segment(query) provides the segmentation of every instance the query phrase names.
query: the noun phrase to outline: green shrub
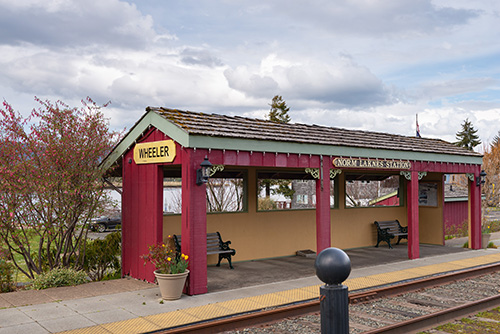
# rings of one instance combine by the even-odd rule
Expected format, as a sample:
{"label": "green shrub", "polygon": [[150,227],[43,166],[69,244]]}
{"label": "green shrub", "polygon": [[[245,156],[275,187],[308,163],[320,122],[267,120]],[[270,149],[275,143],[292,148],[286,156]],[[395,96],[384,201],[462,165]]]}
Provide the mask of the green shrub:
{"label": "green shrub", "polygon": [[121,264],[120,260],[121,252],[121,232],[117,231],[108,235],[103,239],[89,240],[87,241],[85,258],[84,263],[84,269],[92,280],[98,281],[115,277],[120,277],[121,273]]}
{"label": "green shrub", "polygon": [[490,225],[490,229],[491,233],[500,231],[500,221],[498,220],[494,220],[489,222],[488,223],[489,227]]}
{"label": "green shrub", "polygon": [[276,203],[272,200],[270,198],[266,197],[267,198],[259,198],[258,201],[258,210],[263,211],[272,210],[276,210],[277,208],[277,207]]}
{"label": "green shrub", "polygon": [[448,237],[446,240],[455,238],[468,236],[468,220],[464,220],[463,222],[457,225],[453,225],[445,227],[445,238]]}
{"label": "green shrub", "polygon": [[9,292],[14,290],[13,274],[14,272],[14,265],[3,258],[0,258],[0,292]]}
{"label": "green shrub", "polygon": [[57,268],[39,275],[34,279],[32,287],[37,290],[44,289],[52,287],[71,286],[82,284],[88,282],[87,274],[83,271],[78,271],[74,269],[68,268]]}

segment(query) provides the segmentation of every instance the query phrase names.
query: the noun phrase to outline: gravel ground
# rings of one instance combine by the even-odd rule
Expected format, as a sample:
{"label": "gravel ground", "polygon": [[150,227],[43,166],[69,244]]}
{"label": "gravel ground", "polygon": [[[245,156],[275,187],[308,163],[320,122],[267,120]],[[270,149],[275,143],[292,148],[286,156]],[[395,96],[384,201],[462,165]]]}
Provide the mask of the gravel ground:
{"label": "gravel ground", "polygon": [[[388,298],[380,299],[369,302],[351,305],[349,306],[350,320],[350,333],[355,334],[413,318],[441,310],[445,308],[452,307],[463,303],[497,295],[499,291],[500,273],[494,273],[433,288],[429,288]],[[286,319],[278,322],[257,327],[225,332],[228,333],[320,333],[320,315],[320,313]]]}

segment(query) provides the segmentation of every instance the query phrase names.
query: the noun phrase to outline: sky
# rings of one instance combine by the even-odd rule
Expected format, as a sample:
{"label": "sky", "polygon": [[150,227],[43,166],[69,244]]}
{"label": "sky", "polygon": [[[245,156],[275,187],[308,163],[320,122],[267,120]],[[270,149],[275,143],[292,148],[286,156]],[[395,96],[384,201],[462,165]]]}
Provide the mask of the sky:
{"label": "sky", "polygon": [[0,97],[24,115],[37,105],[34,98],[60,100],[76,108],[87,95],[99,104],[112,103],[103,110],[113,129],[130,129],[144,113],[147,106],[174,108],[199,112],[266,118],[273,96],[281,95],[289,107],[292,122],[415,136],[417,114],[422,137],[439,138],[453,142],[465,119],[471,121],[483,143],[488,144],[500,130],[500,9],[497,0],[366,0],[252,1],[230,0],[142,0],[130,1],[108,0],[0,0]]}

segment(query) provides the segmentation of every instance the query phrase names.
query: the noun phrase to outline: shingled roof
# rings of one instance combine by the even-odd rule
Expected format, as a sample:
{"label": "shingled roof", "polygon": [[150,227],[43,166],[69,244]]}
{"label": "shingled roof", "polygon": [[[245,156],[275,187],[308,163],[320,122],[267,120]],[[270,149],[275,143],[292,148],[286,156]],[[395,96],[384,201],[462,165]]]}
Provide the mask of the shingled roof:
{"label": "shingled roof", "polygon": [[347,129],[295,123],[278,123],[265,120],[215,114],[208,114],[197,112],[183,111],[175,109],[148,107],[146,111],[153,111],[190,135],[258,140],[267,141],[292,142],[297,143],[377,149],[445,154],[478,157],[482,155],[439,139],[421,138],[383,133]]}

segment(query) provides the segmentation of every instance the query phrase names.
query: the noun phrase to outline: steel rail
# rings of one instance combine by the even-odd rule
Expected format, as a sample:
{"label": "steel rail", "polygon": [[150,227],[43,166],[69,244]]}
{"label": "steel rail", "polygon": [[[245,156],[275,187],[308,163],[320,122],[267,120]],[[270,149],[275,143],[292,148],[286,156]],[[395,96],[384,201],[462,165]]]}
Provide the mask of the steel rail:
{"label": "steel rail", "polygon": [[395,324],[364,332],[362,334],[377,334],[381,333],[390,334],[406,334],[418,332],[435,327],[453,320],[479,312],[488,310],[496,307],[500,305],[500,295],[489,297],[454,307],[401,322]]}
{"label": "steel rail", "polygon": [[[149,333],[216,333],[249,327],[253,327],[279,321],[285,318],[320,312],[320,302],[318,298],[306,301],[263,310],[208,320],[182,326],[154,331]],[[356,292],[349,292],[349,303],[363,302],[430,287],[500,271],[500,263],[496,263],[435,275],[428,277],[396,283],[388,286],[376,287]],[[428,326],[452,319],[475,311],[475,307],[479,310],[486,309],[493,305],[500,304],[500,295],[499,295],[445,310],[367,332],[367,334],[384,333],[408,333],[413,328],[423,328],[417,326]],[[405,326],[405,330],[399,331],[398,326]]]}

